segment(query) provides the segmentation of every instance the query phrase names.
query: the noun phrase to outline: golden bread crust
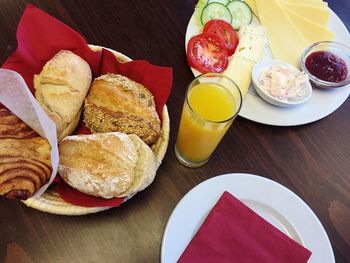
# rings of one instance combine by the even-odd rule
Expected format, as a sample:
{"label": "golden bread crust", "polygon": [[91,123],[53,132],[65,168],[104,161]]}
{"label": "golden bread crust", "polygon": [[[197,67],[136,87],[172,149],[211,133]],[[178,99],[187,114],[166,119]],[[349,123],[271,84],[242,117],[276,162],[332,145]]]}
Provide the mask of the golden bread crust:
{"label": "golden bread crust", "polygon": [[[65,182],[74,188],[84,193],[95,196],[104,198],[123,197],[136,193],[139,189],[143,190],[149,183],[151,176],[152,182],[156,172],[156,162],[152,151],[144,142],[135,135],[129,135],[137,137],[147,150],[140,147],[126,134],[116,132],[112,133],[102,133],[98,134],[69,136],[62,140],[59,145],[60,155],[59,173]],[[140,166],[145,166],[141,173],[139,173]],[[143,174],[147,171],[151,171],[151,174]],[[143,183],[142,180],[146,180],[148,184]],[[148,158],[143,158],[145,153]],[[155,167],[150,169],[146,167]],[[151,157],[148,157],[149,153]]]}
{"label": "golden bread crust", "polygon": [[85,100],[84,109],[84,120],[88,128],[94,133],[112,132],[117,131],[129,134],[135,134],[140,137],[143,141],[149,145],[153,144],[159,136],[161,131],[160,120],[156,111],[154,98],[150,91],[142,85],[123,76],[116,74],[107,74],[95,79]]}
{"label": "golden bread crust", "polygon": [[0,139],[7,138],[12,138],[16,139],[25,138],[29,138],[38,137],[39,135],[27,125],[16,116],[13,114],[8,110],[4,108],[0,110]]}
{"label": "golden bread crust", "polygon": [[43,185],[49,180],[52,170],[50,158],[50,152],[51,148],[47,140],[40,137],[34,137],[36,138],[24,139],[0,139],[0,195],[12,198],[26,199],[30,197]]}
{"label": "golden bread crust", "polygon": [[40,74],[34,76],[35,97],[39,103],[52,120],[56,123],[58,140],[60,140],[66,136],[72,134],[76,127],[76,125],[71,125],[72,121],[77,124],[76,119],[79,119],[80,115],[77,117],[82,108],[83,103],[90,86],[92,77],[89,64],[81,58],[70,51],[62,50],[55,55],[52,59],[47,62],[40,73]]}
{"label": "golden bread crust", "polygon": [[47,140],[42,138],[23,122],[12,113],[6,109],[0,109],[0,195],[10,198],[26,199],[30,197],[43,185],[48,181],[52,173],[51,160],[51,148]]}

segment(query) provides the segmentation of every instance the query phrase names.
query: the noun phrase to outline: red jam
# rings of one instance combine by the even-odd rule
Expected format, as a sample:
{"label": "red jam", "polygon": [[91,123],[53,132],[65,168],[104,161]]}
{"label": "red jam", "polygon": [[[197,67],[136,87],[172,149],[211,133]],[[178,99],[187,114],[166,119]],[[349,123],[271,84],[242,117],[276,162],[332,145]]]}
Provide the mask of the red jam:
{"label": "red jam", "polygon": [[336,55],[328,51],[317,51],[312,53],[306,58],[305,65],[309,72],[316,77],[322,80],[330,82],[335,82],[335,83],[343,81],[347,78],[348,71],[347,66],[343,59]]}

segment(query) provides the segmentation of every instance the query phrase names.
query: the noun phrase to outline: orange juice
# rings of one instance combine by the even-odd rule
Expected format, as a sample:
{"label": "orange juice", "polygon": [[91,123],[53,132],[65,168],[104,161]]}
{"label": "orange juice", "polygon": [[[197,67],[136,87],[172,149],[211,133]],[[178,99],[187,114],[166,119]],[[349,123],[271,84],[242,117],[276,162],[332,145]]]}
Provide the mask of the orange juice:
{"label": "orange juice", "polygon": [[236,105],[236,100],[233,94],[229,90],[217,83],[213,82],[203,82],[189,88],[183,110],[176,145],[177,156],[178,155],[187,162],[202,164],[206,162],[215,149],[227,130],[233,122],[233,118],[237,112],[240,105]]}

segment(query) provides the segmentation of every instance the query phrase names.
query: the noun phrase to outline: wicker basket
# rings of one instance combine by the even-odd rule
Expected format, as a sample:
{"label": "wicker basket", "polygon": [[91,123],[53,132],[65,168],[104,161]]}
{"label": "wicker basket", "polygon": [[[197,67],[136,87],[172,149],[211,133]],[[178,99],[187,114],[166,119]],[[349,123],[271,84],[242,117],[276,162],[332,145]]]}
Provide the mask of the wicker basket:
{"label": "wicker basket", "polygon": [[[29,207],[45,212],[62,215],[82,215],[104,211],[113,207],[94,207],[90,208],[73,205],[64,201],[58,194],[54,189],[48,189],[44,194],[39,197],[35,198],[30,198],[22,202]],[[162,116],[162,127],[161,134],[157,141],[151,147],[156,157],[157,163],[157,169],[162,161],[166,152],[168,144],[169,138],[170,122],[166,104],[163,109]],[[120,62],[127,62],[132,60],[124,55],[111,49],[107,49],[113,53]],[[102,49],[102,47],[93,45],[88,46],[94,51],[98,51]]]}

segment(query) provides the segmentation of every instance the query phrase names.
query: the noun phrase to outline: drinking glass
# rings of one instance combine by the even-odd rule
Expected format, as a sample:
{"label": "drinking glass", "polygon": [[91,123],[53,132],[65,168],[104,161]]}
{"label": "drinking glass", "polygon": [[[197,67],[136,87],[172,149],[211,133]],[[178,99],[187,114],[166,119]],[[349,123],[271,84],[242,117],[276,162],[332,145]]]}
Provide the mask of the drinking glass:
{"label": "drinking glass", "polygon": [[229,128],[240,111],[242,103],[242,95],[237,85],[229,78],[223,74],[213,73],[205,73],[197,77],[188,85],[185,98],[175,149],[175,153],[179,161],[184,165],[190,167],[199,167],[206,163]]}

